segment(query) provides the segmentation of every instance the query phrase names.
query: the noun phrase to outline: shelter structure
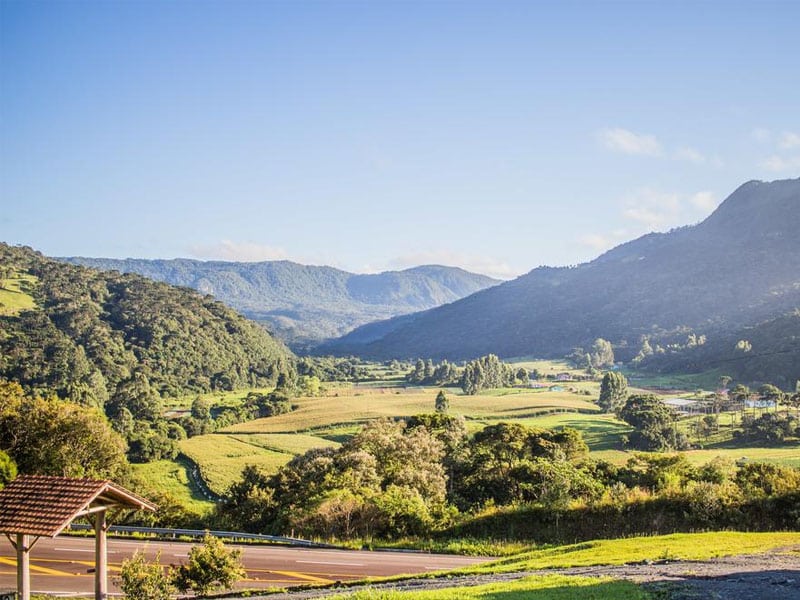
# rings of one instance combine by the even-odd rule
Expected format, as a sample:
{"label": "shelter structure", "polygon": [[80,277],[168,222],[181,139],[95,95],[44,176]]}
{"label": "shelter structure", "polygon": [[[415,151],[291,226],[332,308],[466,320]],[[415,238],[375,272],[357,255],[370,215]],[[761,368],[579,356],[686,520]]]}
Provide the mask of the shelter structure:
{"label": "shelter structure", "polygon": [[0,490],[0,533],[5,534],[17,552],[17,589],[20,600],[30,600],[30,551],[41,537],[56,537],[76,519],[82,517],[88,518],[93,525],[95,532],[95,600],[104,600],[108,597],[107,568],[107,548],[108,512],[125,509],[147,510],[154,511],[157,507],[149,501],[108,480],[81,479],[49,476],[22,475]]}

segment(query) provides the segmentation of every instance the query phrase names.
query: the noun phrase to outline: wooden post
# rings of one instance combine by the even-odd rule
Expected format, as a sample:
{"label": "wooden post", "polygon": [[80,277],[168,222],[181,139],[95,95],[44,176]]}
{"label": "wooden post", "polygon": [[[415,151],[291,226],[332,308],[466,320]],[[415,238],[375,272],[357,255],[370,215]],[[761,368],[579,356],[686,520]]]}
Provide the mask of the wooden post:
{"label": "wooden post", "polygon": [[107,543],[105,510],[101,510],[95,514],[95,521],[94,525],[95,533],[95,600],[107,600]]}
{"label": "wooden post", "polygon": [[30,573],[29,536],[25,534],[17,534],[16,539],[17,569],[17,589],[20,600],[30,600],[31,589],[30,588]]}

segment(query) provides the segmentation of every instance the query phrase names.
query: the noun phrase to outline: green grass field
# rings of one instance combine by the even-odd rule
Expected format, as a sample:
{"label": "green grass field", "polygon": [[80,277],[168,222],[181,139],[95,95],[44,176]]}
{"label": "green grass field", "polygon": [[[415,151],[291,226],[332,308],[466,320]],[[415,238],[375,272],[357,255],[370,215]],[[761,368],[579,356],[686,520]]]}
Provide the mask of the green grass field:
{"label": "green grass field", "polygon": [[[311,432],[321,429],[340,425],[363,424],[372,419],[384,417],[402,417],[432,412],[437,388],[416,388],[405,390],[386,388],[371,389],[355,386],[349,389],[343,388],[334,395],[297,399],[293,401],[298,407],[294,412],[234,425],[225,429],[225,433],[280,433]],[[488,419],[492,420],[530,418],[556,411],[567,411],[595,413],[599,410],[590,397],[568,392],[556,392],[529,390],[503,395],[483,394],[468,396],[447,388],[446,392],[450,401],[450,414],[463,415],[472,419]]]}
{"label": "green grass field", "polygon": [[[751,462],[764,462],[780,464],[800,468],[800,444],[772,448],[758,447],[728,448],[693,450],[682,452],[693,465],[702,465],[718,457],[730,460],[735,462],[743,458]],[[633,452],[617,450],[603,450],[591,453],[593,458],[605,460],[618,465],[624,464],[633,456]]]}
{"label": "green grass field", "polygon": [[36,307],[34,298],[29,294],[27,290],[34,286],[37,281],[35,276],[24,274],[14,274],[13,276],[4,279],[0,279],[0,315],[14,315],[24,310],[30,310]]}
{"label": "green grass field", "polygon": [[[777,549],[792,553],[800,552],[800,533],[794,532],[770,533],[711,532],[695,534],[681,534],[594,541],[527,551],[504,559],[451,571],[450,575],[476,575],[562,568],[638,563],[647,560],[705,560],[717,557],[760,553]],[[554,575],[533,576],[509,582],[411,592],[386,591],[374,589],[336,596],[340,600],[404,600],[409,597],[427,600],[454,600],[458,599],[503,600],[584,600],[649,599],[654,597],[635,584],[606,578]]]}
{"label": "green grass field", "polygon": [[224,493],[230,485],[239,479],[243,468],[247,465],[254,465],[268,472],[274,472],[292,458],[292,454],[268,450],[255,444],[246,443],[225,435],[209,434],[180,441],[180,451],[198,465],[202,477],[213,492],[220,495]]}
{"label": "green grass field", "polygon": [[135,475],[147,481],[149,485],[160,491],[171,495],[189,511],[198,515],[206,513],[214,506],[213,502],[206,500],[197,488],[193,486],[187,471],[189,466],[179,461],[162,460],[149,463],[132,465]]}
{"label": "green grass field", "polygon": [[601,540],[535,550],[490,563],[485,563],[456,571],[458,573],[490,573],[600,565],[616,565],[647,560],[704,560],[717,557],[766,552],[778,548],[793,548],[792,552],[797,552],[800,545],[800,532],[752,533],[723,531],[691,534],[684,533],[659,536],[637,537],[609,540]]}
{"label": "green grass field", "polygon": [[331,596],[331,600],[406,600],[410,599],[427,600],[646,600],[652,597],[634,583],[607,578],[573,577],[554,575],[537,577],[527,577],[516,581],[465,587],[456,587],[434,590],[400,592],[371,589],[345,594]]}
{"label": "green grass field", "polygon": [[[515,422],[534,427],[550,429],[561,427],[571,427],[581,432],[591,452],[596,452],[614,449],[620,449],[622,445],[621,436],[629,432],[631,428],[611,415],[599,414],[555,413],[533,418],[521,419],[516,419]],[[500,421],[480,420],[481,425],[489,425]]]}

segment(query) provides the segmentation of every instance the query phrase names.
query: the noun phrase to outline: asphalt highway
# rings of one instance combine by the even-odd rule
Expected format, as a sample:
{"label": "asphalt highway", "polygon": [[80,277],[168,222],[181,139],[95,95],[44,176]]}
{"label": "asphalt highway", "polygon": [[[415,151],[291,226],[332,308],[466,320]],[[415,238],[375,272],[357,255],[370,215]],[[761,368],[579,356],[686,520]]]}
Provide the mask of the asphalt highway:
{"label": "asphalt highway", "polygon": [[[452,569],[484,561],[486,558],[399,552],[380,552],[295,548],[277,546],[231,545],[227,547],[242,549],[242,558],[248,578],[238,584],[238,588],[260,589],[272,587],[288,587],[306,584],[323,584],[371,577],[421,573],[430,571]],[[58,537],[54,539],[40,538],[31,552],[31,584],[33,593],[46,593],[73,597],[77,594],[89,595],[93,592],[94,538]],[[160,552],[160,563],[167,565],[185,562],[192,543],[145,541],[109,538],[108,550],[109,572],[109,591],[116,596],[119,592],[115,580],[122,562],[137,550],[143,550],[150,561]],[[0,539],[0,592],[16,588],[16,558],[14,549],[3,535]]]}

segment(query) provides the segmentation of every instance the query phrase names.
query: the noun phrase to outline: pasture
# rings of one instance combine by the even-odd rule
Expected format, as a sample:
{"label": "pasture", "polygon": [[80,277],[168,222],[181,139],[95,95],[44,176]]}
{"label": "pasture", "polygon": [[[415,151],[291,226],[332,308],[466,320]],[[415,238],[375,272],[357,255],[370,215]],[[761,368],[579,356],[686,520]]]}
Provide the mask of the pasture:
{"label": "pasture", "polygon": [[35,301],[30,291],[35,285],[37,280],[35,276],[24,274],[13,273],[8,277],[4,278],[0,278],[0,315],[11,316],[15,315],[24,310],[33,310],[36,306]]}

